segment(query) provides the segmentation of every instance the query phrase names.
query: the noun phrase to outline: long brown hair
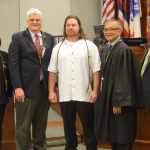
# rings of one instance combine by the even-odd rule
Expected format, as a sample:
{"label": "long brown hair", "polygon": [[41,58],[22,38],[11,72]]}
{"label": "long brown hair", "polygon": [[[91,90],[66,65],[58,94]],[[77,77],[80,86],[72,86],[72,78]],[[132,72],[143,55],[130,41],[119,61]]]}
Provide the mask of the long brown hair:
{"label": "long brown hair", "polygon": [[66,32],[66,23],[68,19],[76,19],[78,23],[79,27],[79,39],[86,39],[86,36],[82,28],[80,19],[76,16],[70,15],[66,17],[64,24],[64,29],[63,34],[65,39],[67,37]]}

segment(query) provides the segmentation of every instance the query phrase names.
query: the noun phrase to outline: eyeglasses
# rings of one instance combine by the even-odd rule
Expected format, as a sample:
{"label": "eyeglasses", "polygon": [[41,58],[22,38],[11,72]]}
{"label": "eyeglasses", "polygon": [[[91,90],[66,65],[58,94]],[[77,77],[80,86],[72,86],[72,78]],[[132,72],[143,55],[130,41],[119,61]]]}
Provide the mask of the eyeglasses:
{"label": "eyeglasses", "polygon": [[109,32],[107,31],[112,32],[118,30],[120,28],[108,28],[110,29],[105,28],[104,27],[103,32]]}

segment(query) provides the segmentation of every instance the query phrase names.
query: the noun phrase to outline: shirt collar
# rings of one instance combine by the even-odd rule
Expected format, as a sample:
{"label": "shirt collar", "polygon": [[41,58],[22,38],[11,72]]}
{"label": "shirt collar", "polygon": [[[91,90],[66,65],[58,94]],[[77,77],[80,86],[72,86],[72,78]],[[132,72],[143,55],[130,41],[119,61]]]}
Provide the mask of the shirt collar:
{"label": "shirt collar", "polygon": [[80,39],[74,42],[71,42],[66,39],[65,39],[64,43],[67,45],[74,45],[79,43],[83,43],[83,39]]}
{"label": "shirt collar", "polygon": [[[34,33],[29,30],[30,33],[32,38],[34,38],[35,34],[36,33]],[[37,35],[40,37],[42,37],[42,35],[40,31]]]}
{"label": "shirt collar", "polygon": [[108,42],[109,45],[114,46],[117,42],[121,40],[120,37],[119,38],[114,41],[115,42],[109,43]]}

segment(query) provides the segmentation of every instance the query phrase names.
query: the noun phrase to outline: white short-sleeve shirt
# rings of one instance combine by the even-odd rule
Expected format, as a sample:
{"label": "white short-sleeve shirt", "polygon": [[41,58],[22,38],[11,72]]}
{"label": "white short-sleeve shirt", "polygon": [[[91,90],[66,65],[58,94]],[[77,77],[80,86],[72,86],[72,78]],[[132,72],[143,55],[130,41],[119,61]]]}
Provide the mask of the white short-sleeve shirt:
{"label": "white short-sleeve shirt", "polygon": [[53,49],[50,63],[48,69],[49,72],[58,73],[58,77],[59,95],[59,101],[62,102],[73,100],[78,101],[84,101],[89,102],[90,100],[91,89],[90,78],[90,72],[96,72],[100,70],[100,64],[101,66],[100,58],[98,50],[96,46],[92,41],[86,40],[86,41],[82,39],[75,42],[70,42],[66,40],[57,44]]}

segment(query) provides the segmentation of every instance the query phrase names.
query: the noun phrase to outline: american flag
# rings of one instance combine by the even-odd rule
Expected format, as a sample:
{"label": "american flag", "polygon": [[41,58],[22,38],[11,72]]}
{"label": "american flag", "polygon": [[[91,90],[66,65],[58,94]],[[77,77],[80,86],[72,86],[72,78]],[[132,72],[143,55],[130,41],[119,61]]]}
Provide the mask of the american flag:
{"label": "american flag", "polygon": [[129,28],[127,14],[127,5],[126,0],[118,0],[118,19],[120,23],[121,23],[123,28],[123,32],[122,33],[123,37],[129,37]]}
{"label": "american flag", "polygon": [[141,37],[141,25],[140,21],[141,13],[141,7],[140,0],[131,0],[130,7],[130,19],[129,23],[130,37]]}
{"label": "american flag", "polygon": [[103,0],[103,4],[102,15],[102,24],[103,24],[108,20],[114,18],[115,14],[114,1],[115,0]]}

